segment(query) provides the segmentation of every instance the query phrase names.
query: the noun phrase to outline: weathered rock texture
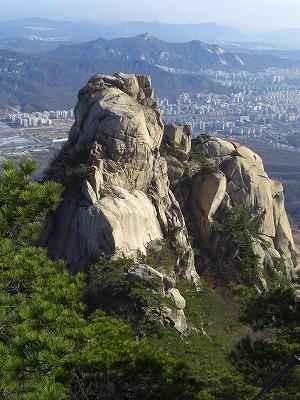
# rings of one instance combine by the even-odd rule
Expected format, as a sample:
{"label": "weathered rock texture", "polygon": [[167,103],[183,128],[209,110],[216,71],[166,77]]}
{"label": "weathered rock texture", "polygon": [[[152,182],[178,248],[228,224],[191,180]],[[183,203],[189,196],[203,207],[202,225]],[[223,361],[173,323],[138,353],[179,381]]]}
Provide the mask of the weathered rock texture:
{"label": "weathered rock texture", "polygon": [[[155,269],[147,265],[138,264],[129,269],[127,273],[127,279],[134,284],[139,283],[146,285],[152,281],[156,280],[157,282],[156,290],[161,296],[161,301],[162,303],[160,307],[155,307],[147,310],[146,314],[146,318],[151,321],[158,321],[162,322],[164,326],[172,326],[179,332],[182,334],[186,334],[188,327],[184,312],[187,303],[180,293],[179,290],[174,287],[175,283],[171,277],[164,275]],[[169,304],[164,304],[164,299],[169,299]]]}
{"label": "weathered rock texture", "polygon": [[192,134],[192,130],[190,126],[188,125],[179,125],[181,126],[173,125],[166,125],[164,130],[164,134],[165,138],[166,139],[172,144],[173,144],[175,148],[182,150],[183,152],[187,154],[190,152],[191,148]]}
{"label": "weathered rock texture", "polygon": [[80,92],[75,112],[75,122],[70,132],[68,141],[49,170],[49,175],[56,180],[61,180],[66,188],[63,202],[56,213],[48,222],[46,231],[43,239],[52,257],[65,259],[72,271],[84,270],[91,264],[104,257],[122,256],[136,258],[146,254],[149,243],[164,238],[169,239],[176,255],[173,271],[173,276],[195,281],[199,278],[195,270],[193,251],[189,243],[185,222],[178,203],[169,187],[168,169],[166,160],[160,156],[159,149],[162,141],[164,128],[153,97],[153,91],[149,77],[143,76],[125,75],[120,73],[113,76],[95,75]]}
{"label": "weathered rock texture", "polygon": [[[68,141],[50,167],[48,173],[49,177],[63,183],[65,190],[62,203],[56,212],[49,217],[41,241],[54,259],[64,259],[72,272],[85,270],[100,259],[124,257],[132,258],[137,262],[127,273],[128,279],[144,281],[159,279],[162,283],[162,295],[174,305],[170,308],[165,307],[154,315],[164,322],[168,321],[183,334],[187,328],[184,312],[185,301],[176,288],[176,280],[181,278],[197,283],[199,278],[194,265],[194,254],[189,241],[183,210],[190,232],[203,246],[210,247],[212,260],[221,256],[223,243],[217,241],[212,227],[217,215],[219,221],[236,203],[247,208],[257,223],[258,236],[253,243],[254,252],[259,255],[261,268],[263,272],[274,269],[274,258],[283,258],[286,277],[293,278],[296,262],[292,235],[285,210],[282,185],[269,179],[259,156],[243,146],[217,139],[191,140],[191,128],[187,126],[164,126],[154,100],[150,77],[144,76],[126,75],[119,73],[112,76],[95,75],[80,92],[75,112],[75,122],[70,132]],[[169,241],[175,257],[171,271],[163,271],[160,265],[155,269],[144,264],[148,250],[163,239]],[[258,276],[259,288],[268,288],[263,273]]]}
{"label": "weathered rock texture", "polygon": [[[214,138],[203,140],[197,139],[193,140],[193,150],[200,158],[199,164],[206,164],[206,170],[192,168],[192,160],[190,171],[184,175],[176,186],[175,193],[194,233],[206,247],[214,248],[212,256],[216,258],[220,257],[222,243],[218,243],[219,247],[214,247],[215,233],[211,230],[216,216],[218,220],[222,222],[222,216],[226,215],[234,204],[240,205],[248,210],[256,224],[258,236],[253,243],[254,252],[259,255],[262,272],[270,273],[274,267],[274,258],[280,258],[284,261],[286,277],[291,278],[295,275],[297,261],[296,259],[292,234],[284,205],[283,187],[280,183],[270,179],[264,169],[263,163],[260,157],[247,148],[241,145]],[[266,288],[267,284],[264,279],[265,273],[260,273],[258,286]],[[207,170],[207,165],[212,166]]]}

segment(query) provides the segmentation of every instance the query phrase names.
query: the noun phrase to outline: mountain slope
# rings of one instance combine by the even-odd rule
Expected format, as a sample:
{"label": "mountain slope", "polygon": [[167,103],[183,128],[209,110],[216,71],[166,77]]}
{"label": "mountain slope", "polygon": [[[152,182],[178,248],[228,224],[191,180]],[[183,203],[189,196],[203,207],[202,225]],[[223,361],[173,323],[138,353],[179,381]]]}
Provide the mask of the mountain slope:
{"label": "mountain slope", "polygon": [[1,63],[0,76],[1,87],[0,92],[1,109],[6,106],[19,107],[25,110],[72,107],[78,85],[83,85],[89,76],[100,73],[111,74],[115,71],[121,70],[127,73],[144,74],[152,75],[154,84],[157,89],[156,94],[160,97],[168,97],[175,101],[182,92],[192,92],[207,91],[217,93],[228,93],[230,89],[198,75],[200,70],[208,68],[227,71],[246,70],[254,71],[272,66],[283,67],[300,64],[300,60],[280,58],[270,54],[247,54],[231,53],[219,46],[206,44],[198,41],[193,41],[185,43],[169,43],[159,40],[148,33],[131,38],[122,38],[110,40],[100,38],[95,40],[82,43],[63,46],[47,53],[36,54],[22,53],[6,50],[0,50]]}
{"label": "mountain slope", "polygon": [[299,61],[268,54],[248,54],[236,52],[230,52],[219,46],[205,43],[196,40],[183,43],[169,43],[156,38],[151,34],[148,33],[129,38],[121,38],[109,40],[100,38],[84,43],[62,46],[49,53],[57,57],[61,57],[65,59],[92,59],[97,60],[102,59],[118,60],[124,62],[138,62],[142,61],[174,72],[185,72],[190,73],[199,72],[199,69],[204,68],[235,70],[239,70],[243,69],[254,70],[270,67],[285,67],[293,65],[300,65]]}
{"label": "mountain slope", "polygon": [[156,95],[175,98],[184,91],[199,91],[203,90],[226,93],[228,89],[207,79],[187,74],[173,74],[145,61],[137,60],[133,61],[116,58],[96,57],[94,52],[87,51],[87,56],[74,56],[64,55],[59,56],[54,54],[36,55],[24,54],[0,49],[0,109],[4,110],[10,107],[16,107],[25,111],[51,109],[57,109],[73,107],[78,85],[82,85],[90,75],[94,75],[100,72],[108,74],[121,69],[128,73],[151,74],[157,88]]}
{"label": "mountain slope", "polygon": [[229,53],[219,46],[206,44],[199,41],[195,41],[177,44],[164,42],[148,33],[130,38],[123,38],[108,40],[100,38],[94,41],[66,46],[59,47],[51,53],[56,56],[61,56],[65,58],[105,58],[118,59],[126,61],[144,61],[148,63],[175,70],[187,70],[191,72],[197,71],[201,68],[206,68],[210,67],[215,68],[219,67],[238,68],[243,67],[244,63],[242,59],[236,55]]}

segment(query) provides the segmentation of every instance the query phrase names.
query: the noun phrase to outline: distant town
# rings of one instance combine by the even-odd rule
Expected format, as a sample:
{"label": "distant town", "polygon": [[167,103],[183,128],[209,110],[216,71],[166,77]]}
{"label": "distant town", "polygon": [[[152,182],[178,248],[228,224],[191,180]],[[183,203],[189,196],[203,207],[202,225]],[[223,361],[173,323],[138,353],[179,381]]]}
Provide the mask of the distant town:
{"label": "distant town", "polygon": [[17,160],[23,157],[30,157],[38,161],[39,167],[39,175],[41,175],[51,160],[61,147],[63,143],[67,141],[68,133],[74,121],[74,110],[53,110],[49,111],[26,113],[12,113],[3,115],[0,119],[0,162],[9,159]]}
{"label": "distant town", "polygon": [[300,69],[296,68],[288,69],[279,69],[273,68],[261,73],[252,74],[248,72],[230,72],[207,70],[200,72],[204,76],[208,76],[215,81],[234,89],[230,95],[226,95],[207,93],[183,93],[173,105],[167,98],[158,99],[158,105],[166,123],[175,123],[188,124],[192,126],[195,134],[203,132],[221,136],[242,136],[268,143],[274,143],[289,146],[293,142],[293,135],[300,134]]}
{"label": "distant town", "polygon": [[[163,116],[164,123],[188,124],[192,126],[194,136],[205,133],[222,137],[229,137],[242,142],[255,141],[300,151],[300,68],[271,68],[263,72],[253,73],[244,71],[238,72],[217,71],[208,69],[200,72],[203,77],[207,77],[233,90],[227,94],[218,94],[206,92],[192,92],[182,93],[174,103],[167,98],[157,98],[157,104]],[[20,112],[3,114],[0,119],[0,160],[10,159],[17,159],[24,156],[29,156],[38,160],[42,170],[67,139],[69,131],[74,121],[74,110],[51,110],[49,111],[25,113]]]}
{"label": "distant town", "polygon": [[58,110],[54,111],[51,111],[38,112],[26,113],[22,113],[8,114],[3,120],[9,124],[15,127],[21,127],[26,128],[30,127],[47,126],[52,126],[52,120],[56,120],[63,119],[65,120],[70,119],[74,119],[74,110]]}

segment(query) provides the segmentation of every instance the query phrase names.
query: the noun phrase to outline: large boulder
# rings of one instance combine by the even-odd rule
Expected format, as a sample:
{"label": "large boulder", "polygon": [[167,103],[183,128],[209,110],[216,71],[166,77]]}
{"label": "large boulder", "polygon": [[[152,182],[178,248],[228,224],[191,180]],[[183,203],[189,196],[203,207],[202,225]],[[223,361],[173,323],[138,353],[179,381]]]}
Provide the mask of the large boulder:
{"label": "large boulder", "polygon": [[192,130],[191,126],[187,125],[177,125],[172,124],[168,125],[165,125],[164,130],[164,136],[170,144],[186,153],[187,154],[190,152],[191,148],[192,134]]}
{"label": "large boulder", "polygon": [[[169,286],[170,278],[147,265],[143,264],[138,264],[129,269],[127,273],[128,281],[134,284],[141,284],[149,288],[152,293],[159,293],[161,305],[159,308],[148,308],[146,316],[154,322],[159,322],[166,326],[172,326],[179,332],[184,335],[187,331],[188,327],[184,311],[186,306],[186,302],[179,290]],[[164,302],[168,299],[168,303]]]}

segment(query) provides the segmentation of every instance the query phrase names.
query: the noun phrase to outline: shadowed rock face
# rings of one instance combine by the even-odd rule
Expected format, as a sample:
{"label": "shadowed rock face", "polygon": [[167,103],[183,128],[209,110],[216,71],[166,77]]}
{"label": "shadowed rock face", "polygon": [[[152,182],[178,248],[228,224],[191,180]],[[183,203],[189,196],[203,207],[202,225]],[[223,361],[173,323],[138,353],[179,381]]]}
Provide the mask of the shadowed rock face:
{"label": "shadowed rock face", "polygon": [[72,271],[85,270],[91,264],[104,257],[138,257],[146,254],[149,243],[165,238],[169,239],[176,254],[173,277],[180,277],[193,281],[199,279],[195,270],[193,251],[188,241],[188,236],[184,220],[178,203],[170,189],[166,161],[159,153],[164,128],[153,97],[153,91],[149,77],[145,76],[125,75],[120,73],[113,76],[96,75],[80,90],[75,111],[75,122],[70,132],[68,141],[50,168],[49,176],[64,183],[66,188],[63,202],[55,214],[49,219],[43,240],[53,258],[64,258]]}

